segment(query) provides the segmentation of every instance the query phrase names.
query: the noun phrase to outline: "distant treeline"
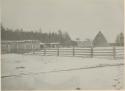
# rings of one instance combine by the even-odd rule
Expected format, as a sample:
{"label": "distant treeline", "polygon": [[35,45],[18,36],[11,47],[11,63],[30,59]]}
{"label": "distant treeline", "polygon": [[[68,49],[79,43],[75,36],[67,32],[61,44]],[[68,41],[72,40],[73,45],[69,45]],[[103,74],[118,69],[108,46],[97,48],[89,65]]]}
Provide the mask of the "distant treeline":
{"label": "distant treeline", "polygon": [[74,46],[78,44],[74,41],[72,41],[72,40],[68,33],[67,32],[63,32],[60,30],[57,32],[42,33],[42,32],[40,29],[39,32],[27,31],[22,30],[24,29],[11,30],[13,29],[4,28],[2,25],[1,28],[1,40],[40,40],[41,42],[48,43],[56,42],[60,43],[65,46],[69,46],[74,45]]}

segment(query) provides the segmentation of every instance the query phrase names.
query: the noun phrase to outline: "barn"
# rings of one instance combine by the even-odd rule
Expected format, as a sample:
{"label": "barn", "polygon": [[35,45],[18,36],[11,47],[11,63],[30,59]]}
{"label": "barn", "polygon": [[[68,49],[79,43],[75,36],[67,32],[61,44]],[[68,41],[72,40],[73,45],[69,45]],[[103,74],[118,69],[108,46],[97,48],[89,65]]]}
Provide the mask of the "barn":
{"label": "barn", "polygon": [[77,47],[92,47],[92,41],[89,39],[84,40],[86,41],[76,41],[77,43]]}

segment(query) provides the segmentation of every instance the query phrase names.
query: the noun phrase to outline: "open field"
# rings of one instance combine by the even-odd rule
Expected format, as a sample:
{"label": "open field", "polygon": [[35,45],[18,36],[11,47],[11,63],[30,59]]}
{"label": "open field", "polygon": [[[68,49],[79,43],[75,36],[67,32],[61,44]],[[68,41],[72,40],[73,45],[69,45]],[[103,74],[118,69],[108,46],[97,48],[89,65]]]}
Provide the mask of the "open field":
{"label": "open field", "polygon": [[124,64],[123,63],[123,59],[116,60],[99,58],[89,58],[75,57],[71,57],[51,56],[46,56],[34,55],[14,54],[3,54],[2,56],[2,60],[1,64],[2,68],[2,89],[10,90],[36,90],[45,89],[50,90],[48,89],[59,90],[64,90],[85,89],[83,90],[90,89],[116,89],[123,89],[124,87],[123,68]]}

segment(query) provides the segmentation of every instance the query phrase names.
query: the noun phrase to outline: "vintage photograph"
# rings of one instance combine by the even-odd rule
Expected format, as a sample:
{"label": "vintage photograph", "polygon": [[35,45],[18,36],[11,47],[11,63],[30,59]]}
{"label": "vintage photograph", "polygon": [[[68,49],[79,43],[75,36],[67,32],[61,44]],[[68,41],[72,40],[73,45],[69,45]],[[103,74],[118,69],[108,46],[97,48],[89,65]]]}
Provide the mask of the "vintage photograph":
{"label": "vintage photograph", "polygon": [[124,32],[124,0],[1,0],[1,49],[1,89],[4,90],[122,90],[125,88],[124,81]]}

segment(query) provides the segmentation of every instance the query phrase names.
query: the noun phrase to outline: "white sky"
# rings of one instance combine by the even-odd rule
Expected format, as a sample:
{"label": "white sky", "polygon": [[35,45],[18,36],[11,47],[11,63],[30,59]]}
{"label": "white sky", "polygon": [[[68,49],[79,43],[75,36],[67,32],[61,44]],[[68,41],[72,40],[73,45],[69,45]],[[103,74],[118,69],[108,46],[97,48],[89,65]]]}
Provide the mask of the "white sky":
{"label": "white sky", "polygon": [[124,30],[123,29],[123,4],[123,0],[2,0],[2,24],[6,27],[14,29],[21,28],[22,28],[26,31],[32,30],[35,31],[41,28],[43,32],[56,31],[60,29],[63,31],[67,31],[71,37],[72,39],[76,39],[78,37],[82,40],[86,39],[87,38],[93,39],[99,30],[101,30],[109,42],[115,40],[117,34]]}

